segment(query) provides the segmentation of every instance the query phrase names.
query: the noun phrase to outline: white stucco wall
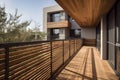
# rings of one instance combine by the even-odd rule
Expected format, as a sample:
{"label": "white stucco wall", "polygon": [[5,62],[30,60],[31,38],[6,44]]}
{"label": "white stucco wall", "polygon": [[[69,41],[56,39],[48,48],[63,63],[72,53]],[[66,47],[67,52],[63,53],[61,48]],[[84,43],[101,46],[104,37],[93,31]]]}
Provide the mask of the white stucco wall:
{"label": "white stucco wall", "polygon": [[93,28],[83,28],[78,25],[75,21],[71,19],[70,21],[71,23],[71,29],[81,29],[81,37],[87,39],[96,39],[96,28],[95,27]]}
{"label": "white stucco wall", "polygon": [[81,37],[87,39],[96,39],[96,28],[95,27],[93,28],[82,28],[81,31]]}

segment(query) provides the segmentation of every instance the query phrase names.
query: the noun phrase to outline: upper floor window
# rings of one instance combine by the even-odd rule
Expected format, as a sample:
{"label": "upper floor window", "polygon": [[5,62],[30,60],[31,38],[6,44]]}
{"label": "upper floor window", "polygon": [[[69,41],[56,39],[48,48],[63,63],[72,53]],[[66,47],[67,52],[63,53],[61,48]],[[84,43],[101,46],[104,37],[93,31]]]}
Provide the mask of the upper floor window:
{"label": "upper floor window", "polygon": [[66,16],[65,12],[55,12],[53,13],[49,13],[48,16],[48,22],[56,22],[65,21],[67,19]]}

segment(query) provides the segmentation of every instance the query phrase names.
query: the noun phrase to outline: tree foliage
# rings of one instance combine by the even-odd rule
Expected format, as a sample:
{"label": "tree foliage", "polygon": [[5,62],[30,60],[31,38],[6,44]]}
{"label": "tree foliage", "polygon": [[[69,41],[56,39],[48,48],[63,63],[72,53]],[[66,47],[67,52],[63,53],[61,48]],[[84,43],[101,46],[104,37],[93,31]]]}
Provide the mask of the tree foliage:
{"label": "tree foliage", "polygon": [[[5,8],[6,7],[0,7],[0,43],[13,42],[30,41],[37,40],[41,40],[44,36],[44,34],[43,33],[39,31],[35,31],[31,29],[27,30],[27,27],[30,25],[31,21],[23,21],[23,23],[20,19],[22,15],[18,15],[18,10],[16,10],[14,15],[9,13],[6,13]],[[37,39],[35,38],[36,32],[38,35],[36,35],[40,37],[37,37]]]}

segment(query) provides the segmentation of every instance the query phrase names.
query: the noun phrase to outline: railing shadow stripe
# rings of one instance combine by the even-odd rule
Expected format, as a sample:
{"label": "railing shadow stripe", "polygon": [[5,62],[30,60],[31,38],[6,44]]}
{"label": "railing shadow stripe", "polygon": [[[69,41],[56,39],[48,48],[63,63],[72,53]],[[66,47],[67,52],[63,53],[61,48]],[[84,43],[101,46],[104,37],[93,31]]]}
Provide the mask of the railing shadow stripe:
{"label": "railing shadow stripe", "polygon": [[97,76],[95,63],[95,57],[94,52],[92,47],[91,49],[91,53],[92,65],[92,76],[93,80],[97,80]]}
{"label": "railing shadow stripe", "polygon": [[[90,50],[88,49],[86,49],[85,57],[83,62],[84,64],[83,63],[84,66],[83,75],[85,75],[87,62],[88,56]],[[82,80],[84,80],[84,78],[87,78],[83,76],[82,75]]]}

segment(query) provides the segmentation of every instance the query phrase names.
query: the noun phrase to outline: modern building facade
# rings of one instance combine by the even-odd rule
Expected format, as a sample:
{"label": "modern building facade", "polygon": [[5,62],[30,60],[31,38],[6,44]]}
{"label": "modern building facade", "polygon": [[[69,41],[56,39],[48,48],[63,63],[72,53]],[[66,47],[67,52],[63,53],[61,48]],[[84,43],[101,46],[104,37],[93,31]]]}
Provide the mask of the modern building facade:
{"label": "modern building facade", "polygon": [[[11,43],[6,43],[0,44],[0,80],[55,80],[120,80],[120,0],[55,0],[62,6],[53,6],[46,8],[44,8],[44,30],[47,34],[46,41],[21,42]],[[79,37],[81,34],[81,38],[73,38],[75,37]],[[74,39],[67,39],[67,37],[70,38],[74,37],[72,38]],[[90,45],[90,47],[88,46],[83,46],[86,45]],[[61,40],[55,40],[57,39],[63,39]],[[97,47],[93,47],[93,45],[95,46]]]}
{"label": "modern building facade", "polygon": [[69,31],[69,27],[68,16],[60,6],[56,5],[54,6],[47,7],[43,9],[43,15],[44,13],[43,17],[44,21],[43,19],[44,32],[47,33],[47,38],[46,36],[47,40],[54,39],[65,39],[69,37],[69,33],[68,35]]}
{"label": "modern building facade", "polygon": [[72,38],[76,38],[80,37],[85,39],[89,39],[95,42],[92,44],[95,44],[96,32],[96,28],[89,29],[80,27],[80,25],[78,25],[76,21],[63,10],[63,8],[62,8],[58,5],[54,5],[56,6],[45,7],[43,10],[43,28],[45,33],[47,33],[46,39],[48,40],[53,39],[63,39]]}

